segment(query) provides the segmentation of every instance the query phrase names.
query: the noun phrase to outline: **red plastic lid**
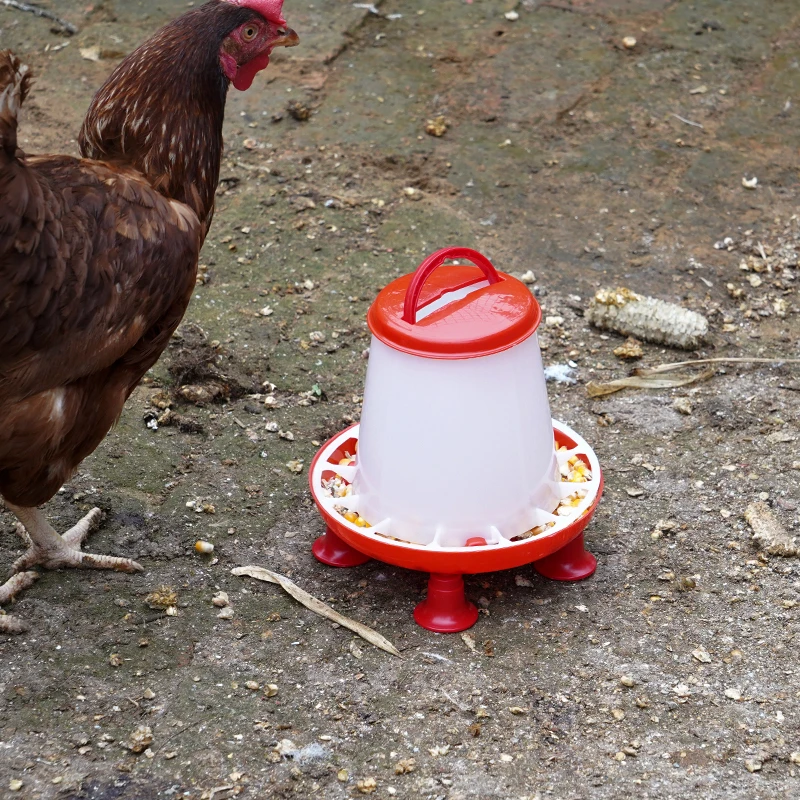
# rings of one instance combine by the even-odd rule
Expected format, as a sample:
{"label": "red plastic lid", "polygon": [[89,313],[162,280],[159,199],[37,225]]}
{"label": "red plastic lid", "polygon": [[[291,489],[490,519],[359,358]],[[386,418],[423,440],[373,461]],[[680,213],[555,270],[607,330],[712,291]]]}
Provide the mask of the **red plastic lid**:
{"label": "red plastic lid", "polygon": [[[414,273],[398,278],[382,290],[369,310],[367,320],[373,334],[390,347],[411,354],[429,358],[458,359],[486,356],[509,348],[523,341],[534,333],[541,319],[541,310],[528,288],[516,278],[496,270],[489,260],[477,251],[462,247],[450,247],[438,251],[427,258]],[[486,285],[452,301],[426,315],[425,308],[449,293],[486,281]],[[441,266],[446,259],[468,259],[478,266]]]}

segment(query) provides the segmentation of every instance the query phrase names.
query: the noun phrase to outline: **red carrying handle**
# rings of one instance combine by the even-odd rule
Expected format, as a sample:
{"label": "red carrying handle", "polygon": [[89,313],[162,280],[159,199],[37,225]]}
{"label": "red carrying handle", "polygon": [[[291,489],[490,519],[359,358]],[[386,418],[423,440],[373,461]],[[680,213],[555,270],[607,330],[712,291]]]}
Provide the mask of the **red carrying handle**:
{"label": "red carrying handle", "polygon": [[432,273],[448,259],[467,259],[481,269],[490,285],[496,283],[502,279],[490,261],[478,251],[464,247],[447,247],[434,253],[421,263],[414,274],[405,296],[402,319],[411,324],[416,324],[417,306],[424,283]]}

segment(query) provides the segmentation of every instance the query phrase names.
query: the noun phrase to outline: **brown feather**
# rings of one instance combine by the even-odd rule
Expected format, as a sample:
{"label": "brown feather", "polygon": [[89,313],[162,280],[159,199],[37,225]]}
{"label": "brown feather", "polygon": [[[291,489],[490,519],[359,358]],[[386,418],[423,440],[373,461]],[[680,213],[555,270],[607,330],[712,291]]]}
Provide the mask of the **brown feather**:
{"label": "brown feather", "polygon": [[0,493],[14,505],[29,507],[45,503],[101,441],[120,414],[125,400],[163,351],[186,310],[194,287],[199,251],[212,216],[222,147],[221,133],[227,84],[218,62],[219,42],[236,26],[252,17],[252,10],[213,0],[168,26],[121,63],[93,100],[79,138],[84,160],[63,156],[26,157],[17,149],[17,113],[30,88],[30,73],[9,51],[0,52],[0,259]]}

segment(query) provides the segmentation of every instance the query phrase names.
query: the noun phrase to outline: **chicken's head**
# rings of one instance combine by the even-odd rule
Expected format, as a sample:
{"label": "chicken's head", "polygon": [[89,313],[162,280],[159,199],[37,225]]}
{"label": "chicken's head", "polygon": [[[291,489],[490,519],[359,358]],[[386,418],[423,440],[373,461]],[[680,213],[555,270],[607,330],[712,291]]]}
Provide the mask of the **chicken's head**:
{"label": "chicken's head", "polygon": [[299,43],[299,38],[295,32],[287,26],[282,14],[283,0],[224,0],[233,5],[253,10],[252,18],[238,26],[223,41],[219,54],[220,64],[224,73],[236,89],[244,91],[250,87],[257,73],[269,64],[269,58],[273,48],[279,46],[291,47]]}

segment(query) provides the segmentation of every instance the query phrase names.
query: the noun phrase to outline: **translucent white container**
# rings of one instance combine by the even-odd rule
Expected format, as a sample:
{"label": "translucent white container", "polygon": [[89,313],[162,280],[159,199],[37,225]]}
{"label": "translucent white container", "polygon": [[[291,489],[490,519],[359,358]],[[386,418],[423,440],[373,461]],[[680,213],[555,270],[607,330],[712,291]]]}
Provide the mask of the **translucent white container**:
{"label": "translucent white container", "polygon": [[[473,268],[445,266],[414,314],[401,301],[410,289],[408,275],[387,287],[369,313],[373,332],[363,405],[353,489],[361,516],[393,537],[416,543],[458,547],[479,536],[489,545],[500,537],[513,538],[538,524],[541,511],[551,512],[558,504],[560,478],[554,450],[553,430],[536,330],[541,314],[527,287],[513,277],[495,272],[491,264],[476,252],[452,248],[428,258],[427,276],[446,258],[466,257],[478,263],[488,282]],[[438,264],[428,264],[438,255]]]}

